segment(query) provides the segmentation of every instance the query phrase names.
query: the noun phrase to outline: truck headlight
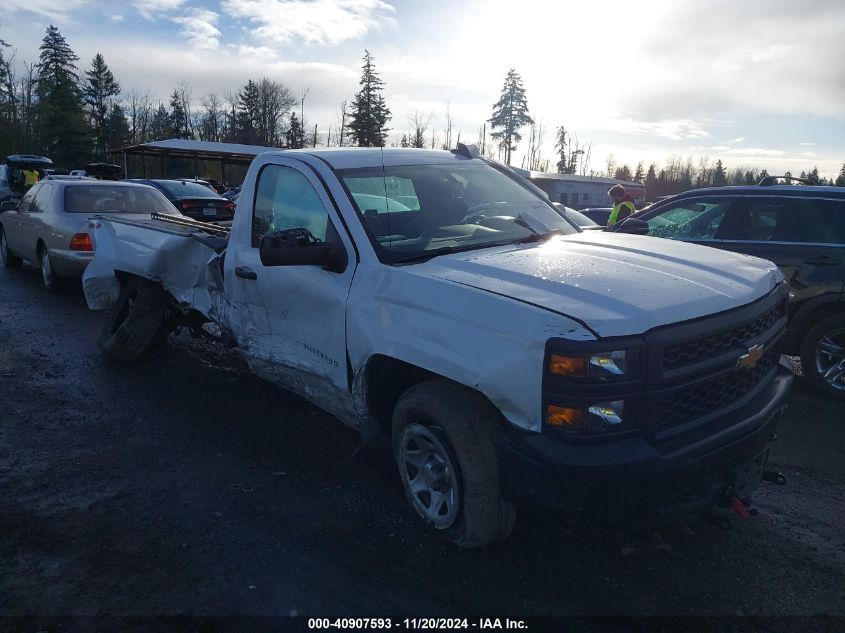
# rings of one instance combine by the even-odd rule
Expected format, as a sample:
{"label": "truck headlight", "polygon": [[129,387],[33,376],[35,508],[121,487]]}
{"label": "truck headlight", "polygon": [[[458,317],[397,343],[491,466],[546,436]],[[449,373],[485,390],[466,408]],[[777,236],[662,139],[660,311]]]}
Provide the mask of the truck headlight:
{"label": "truck headlight", "polygon": [[554,352],[550,354],[548,370],[550,374],[562,377],[587,378],[594,378],[600,380],[627,379],[631,378],[630,352],[625,350],[598,352],[587,355],[572,355]]}
{"label": "truck headlight", "polygon": [[598,402],[591,405],[578,407],[571,407],[552,405],[548,405],[546,413],[546,423],[550,426],[575,433],[600,434],[617,430],[623,425],[624,411],[624,400],[617,400],[613,401]]}

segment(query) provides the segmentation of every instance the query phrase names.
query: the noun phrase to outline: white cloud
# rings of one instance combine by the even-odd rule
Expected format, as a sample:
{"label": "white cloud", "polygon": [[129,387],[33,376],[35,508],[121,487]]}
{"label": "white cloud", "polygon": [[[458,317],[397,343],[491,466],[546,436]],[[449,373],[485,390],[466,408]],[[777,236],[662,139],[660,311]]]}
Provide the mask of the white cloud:
{"label": "white cloud", "polygon": [[802,142],[797,144],[800,146],[811,147],[816,145],[816,143],[812,142]]}
{"label": "white cloud", "polygon": [[730,145],[741,143],[745,140],[745,138],[741,136],[725,142]]}
{"label": "white cloud", "polygon": [[606,128],[627,133],[654,136],[672,140],[708,138],[712,135],[696,121],[679,119],[671,120],[644,121],[631,119],[618,119],[607,122]]}
{"label": "white cloud", "polygon": [[215,25],[219,16],[214,12],[202,9],[193,9],[187,15],[171,18],[172,21],[182,26],[182,34],[190,43],[193,49],[210,51],[215,50],[219,47],[219,39],[221,32]]}
{"label": "white cloud", "polygon": [[146,19],[152,20],[160,14],[170,12],[179,8],[184,4],[185,0],[135,0],[134,5],[139,14]]}
{"label": "white cloud", "polygon": [[785,156],[787,152],[780,150],[757,148],[732,148],[726,151],[727,154],[742,156],[771,157],[778,157]]}
{"label": "white cloud", "polygon": [[78,9],[88,3],[88,0],[64,0],[60,3],[53,0],[4,0],[2,4],[2,13],[12,13],[24,11],[44,16],[48,18],[52,18],[60,22],[67,20],[68,14]]}
{"label": "white cloud", "polygon": [[393,6],[381,0],[224,0],[221,4],[223,10],[234,18],[245,19],[259,26],[254,32],[259,38],[279,44],[288,44],[299,42],[306,44],[335,45],[347,40],[362,38],[370,31],[394,22],[390,16],[395,10]]}

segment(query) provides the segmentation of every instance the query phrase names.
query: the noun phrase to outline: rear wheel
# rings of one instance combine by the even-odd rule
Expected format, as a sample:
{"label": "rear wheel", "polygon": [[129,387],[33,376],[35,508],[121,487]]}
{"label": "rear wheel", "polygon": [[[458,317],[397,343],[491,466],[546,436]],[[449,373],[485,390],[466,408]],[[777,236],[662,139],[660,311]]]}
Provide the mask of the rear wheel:
{"label": "rear wheel", "polygon": [[464,548],[473,548],[504,539],[512,532],[516,516],[515,507],[503,500],[500,491],[496,441],[503,432],[500,414],[481,394],[446,380],[433,380],[413,387],[403,394],[396,406],[393,418],[393,440],[394,454],[408,501],[420,519],[452,543]]}
{"label": "rear wheel", "polygon": [[56,292],[60,283],[60,280],[53,269],[49,253],[49,252],[43,244],[39,249],[39,260],[41,273],[42,283],[45,289],[49,292]]}
{"label": "rear wheel", "polygon": [[845,313],[839,313],[826,317],[808,330],[801,344],[801,360],[802,370],[809,385],[821,394],[840,399],[845,401]]}
{"label": "rear wheel", "polygon": [[15,256],[8,247],[6,235],[4,229],[0,225],[0,255],[2,258],[3,263],[6,268],[17,268],[21,266],[22,262],[22,258]]}
{"label": "rear wheel", "polygon": [[134,360],[145,354],[152,346],[164,323],[168,304],[167,295],[159,284],[135,277],[124,285],[105,322],[98,344],[103,353],[110,357],[121,360]]}

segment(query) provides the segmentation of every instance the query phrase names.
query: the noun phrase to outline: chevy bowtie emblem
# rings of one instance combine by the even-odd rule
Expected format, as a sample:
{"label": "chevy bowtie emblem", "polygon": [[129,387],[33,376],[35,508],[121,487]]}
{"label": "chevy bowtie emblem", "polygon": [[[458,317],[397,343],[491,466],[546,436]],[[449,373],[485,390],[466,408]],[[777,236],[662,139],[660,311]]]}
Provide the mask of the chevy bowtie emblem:
{"label": "chevy bowtie emblem", "polygon": [[755,367],[765,351],[765,345],[756,345],[748,348],[747,353],[741,356],[737,360],[736,367],[748,369]]}

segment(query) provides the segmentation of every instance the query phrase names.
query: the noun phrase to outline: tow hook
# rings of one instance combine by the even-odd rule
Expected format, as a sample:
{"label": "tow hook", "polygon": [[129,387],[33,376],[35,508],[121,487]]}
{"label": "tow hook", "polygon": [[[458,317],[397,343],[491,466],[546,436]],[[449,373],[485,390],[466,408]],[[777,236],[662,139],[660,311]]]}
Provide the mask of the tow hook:
{"label": "tow hook", "polygon": [[748,500],[744,500],[736,496],[732,496],[730,499],[730,508],[745,521],[759,512],[755,509],[750,508]]}
{"label": "tow hook", "polygon": [[762,480],[769,483],[774,483],[781,486],[785,486],[787,482],[785,476],[781,473],[776,471],[768,470],[764,470],[762,476]]}

